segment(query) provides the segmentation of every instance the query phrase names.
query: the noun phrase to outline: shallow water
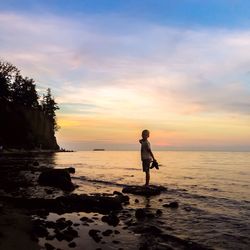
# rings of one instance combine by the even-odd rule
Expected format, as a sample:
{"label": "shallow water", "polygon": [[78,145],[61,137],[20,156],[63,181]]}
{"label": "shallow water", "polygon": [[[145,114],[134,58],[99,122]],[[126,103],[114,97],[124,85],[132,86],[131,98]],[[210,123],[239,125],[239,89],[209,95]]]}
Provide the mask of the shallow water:
{"label": "shallow water", "polygon": [[[152,208],[162,208],[162,206],[158,201],[159,198],[163,199],[163,202],[177,200],[180,204],[178,211],[166,210],[161,219],[166,222],[168,227],[171,227],[173,234],[182,237],[189,238],[195,241],[217,249],[247,249],[250,245],[250,153],[246,152],[155,152],[155,156],[161,165],[159,171],[155,169],[151,171],[151,183],[167,187],[169,191],[163,194],[159,197],[152,198],[148,201]],[[140,157],[138,152],[103,151],[105,152],[84,152],[62,153],[56,154],[54,159],[57,166],[62,167],[74,166],[76,170],[75,176],[79,183],[91,182],[111,190],[115,186],[120,187],[116,184],[137,184],[139,185],[144,183],[144,175],[141,169]]]}
{"label": "shallow water", "polygon": [[[133,196],[127,209],[133,208],[146,207],[153,211],[159,208],[164,212],[158,220],[149,222],[161,228],[164,232],[183,239],[188,239],[214,249],[249,249],[250,241],[250,153],[244,152],[155,152],[155,156],[161,165],[159,170],[151,170],[151,184],[166,186],[168,190],[159,196],[149,198]],[[116,190],[120,191],[124,185],[131,184],[144,185],[144,173],[142,172],[139,152],[117,151],[95,151],[91,152],[83,151],[82,152],[58,153],[48,156],[42,155],[36,158],[44,164],[60,168],[72,166],[77,170],[72,180],[80,186],[75,192],[79,193],[102,192],[112,192]],[[180,206],[177,210],[162,207],[162,205],[171,201],[178,201]],[[139,199],[139,203],[133,202],[135,198]],[[114,249],[106,245],[104,249]],[[131,235],[131,244],[135,241]]]}

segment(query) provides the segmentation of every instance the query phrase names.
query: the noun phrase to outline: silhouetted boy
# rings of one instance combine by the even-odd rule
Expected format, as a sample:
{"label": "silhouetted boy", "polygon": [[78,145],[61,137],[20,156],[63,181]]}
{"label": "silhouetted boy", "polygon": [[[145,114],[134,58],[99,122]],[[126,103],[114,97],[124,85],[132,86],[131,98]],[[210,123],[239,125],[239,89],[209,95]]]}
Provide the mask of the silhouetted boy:
{"label": "silhouetted boy", "polygon": [[145,186],[147,186],[149,185],[150,177],[150,165],[152,161],[156,161],[153,154],[151,150],[150,141],[149,143],[148,139],[150,135],[150,134],[149,130],[143,130],[142,133],[142,139],[138,141],[141,143],[141,156],[143,171],[146,175],[146,179]]}

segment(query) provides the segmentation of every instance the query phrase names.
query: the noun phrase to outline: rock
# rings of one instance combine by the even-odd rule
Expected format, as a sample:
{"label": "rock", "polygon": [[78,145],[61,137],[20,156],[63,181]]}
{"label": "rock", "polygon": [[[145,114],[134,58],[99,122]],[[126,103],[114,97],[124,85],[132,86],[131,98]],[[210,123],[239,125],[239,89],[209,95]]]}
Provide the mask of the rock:
{"label": "rock", "polygon": [[155,226],[140,226],[142,227],[138,227],[134,229],[135,234],[136,233],[145,234],[156,235],[160,235],[162,232],[163,231]]}
{"label": "rock", "polygon": [[115,244],[119,244],[121,242],[116,240],[115,240],[111,241]]}
{"label": "rock", "polygon": [[104,222],[105,222],[109,225],[115,226],[114,227],[118,225],[120,220],[119,219],[116,215],[112,214],[107,215],[103,216],[101,220]]}
{"label": "rock", "polygon": [[114,230],[115,235],[116,234],[120,234],[121,233],[117,230]]}
{"label": "rock", "polygon": [[33,164],[33,166],[39,166],[39,162],[38,161],[34,161]]}
{"label": "rock", "polygon": [[37,224],[34,224],[33,227],[33,233],[38,237],[43,238],[48,236],[49,234],[47,230],[44,226],[40,224],[41,225]]}
{"label": "rock", "polygon": [[66,228],[67,226],[68,228],[68,223],[66,222],[64,218],[60,218],[62,219],[58,219],[56,222],[56,228],[60,230],[62,230]]}
{"label": "rock", "polygon": [[48,235],[46,238],[46,240],[50,240],[51,241],[55,239],[55,235]]}
{"label": "rock", "polygon": [[139,200],[137,199],[135,199],[135,203],[139,203]]}
{"label": "rock", "polygon": [[156,214],[156,215],[160,216],[158,215],[162,215],[162,211],[159,209],[157,209]]}
{"label": "rock", "polygon": [[118,191],[114,191],[113,194],[116,195],[124,195],[122,193]]}
{"label": "rock", "polygon": [[50,169],[41,173],[38,180],[39,184],[42,185],[50,186],[59,188],[65,191],[72,191],[74,190],[74,186],[72,182],[71,183],[71,178],[69,173],[67,169]]}
{"label": "rock", "polygon": [[81,220],[81,221],[89,223],[93,223],[95,221],[87,217],[83,217],[79,219]]}
{"label": "rock", "polygon": [[53,250],[56,248],[54,246],[48,243],[44,243],[46,244],[44,245],[46,249],[47,250]]}
{"label": "rock", "polygon": [[108,229],[103,232],[102,233],[103,236],[107,236],[111,235],[113,231],[109,229]]}
{"label": "rock", "polygon": [[75,172],[75,168],[71,167],[69,167],[64,170],[67,170],[70,174],[74,174]]}
{"label": "rock", "polygon": [[[50,212],[54,212],[60,214],[75,212],[96,212],[106,214],[112,211],[122,210],[122,201],[116,197],[110,197],[97,195],[77,194],[69,194],[71,195],[66,195],[55,198],[56,199],[50,198],[46,199],[42,198],[34,198],[14,197],[16,198],[10,197],[5,197],[4,199],[9,202],[12,202],[15,206],[27,209],[34,213],[39,214],[39,216],[47,216]],[[88,222],[94,222],[90,218]]]}
{"label": "rock", "polygon": [[167,190],[167,189],[161,186],[155,186],[151,185],[153,186],[127,186],[123,188],[122,192],[125,193],[129,193],[137,195],[149,196],[158,195],[162,193],[160,192]]}
{"label": "rock", "polygon": [[89,234],[97,243],[101,241],[102,237],[100,235],[99,237],[100,230],[91,229],[89,232]]}
{"label": "rock", "polygon": [[51,190],[47,189],[44,191],[48,194],[52,194],[54,192]]}
{"label": "rock", "polygon": [[55,228],[56,227],[56,223],[52,221],[49,221],[45,222],[46,227],[49,228]]}
{"label": "rock", "polygon": [[178,202],[174,201],[175,202],[171,202],[167,204],[164,204],[163,207],[167,207],[176,209],[176,208],[180,207],[179,206]]}
{"label": "rock", "polygon": [[71,248],[72,248],[76,247],[76,243],[74,242],[72,242],[67,245]]}
{"label": "rock", "polygon": [[129,204],[129,196],[121,194],[117,195],[116,197],[120,202],[125,204]]}
{"label": "rock", "polygon": [[78,237],[78,232],[72,228],[71,227],[63,231],[63,235],[65,240],[69,242],[70,240],[71,242],[74,238]]}
{"label": "rock", "polygon": [[142,219],[146,217],[146,213],[145,213],[144,209],[136,209],[135,216],[137,219]]}
{"label": "rock", "polygon": [[160,202],[162,202],[162,199],[157,200]]}
{"label": "rock", "polygon": [[61,241],[65,239],[64,235],[60,232],[57,232],[55,236],[55,238],[59,241]]}

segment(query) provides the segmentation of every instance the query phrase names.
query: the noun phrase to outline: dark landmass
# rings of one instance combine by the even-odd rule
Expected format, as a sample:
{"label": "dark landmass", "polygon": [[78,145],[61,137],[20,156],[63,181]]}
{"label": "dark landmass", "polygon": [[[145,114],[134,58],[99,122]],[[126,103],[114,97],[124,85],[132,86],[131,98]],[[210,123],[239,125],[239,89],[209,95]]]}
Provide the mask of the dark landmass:
{"label": "dark landmass", "polygon": [[59,129],[56,118],[56,112],[59,108],[53,97],[52,96],[51,91],[48,87],[46,94],[40,96],[36,89],[36,84],[33,78],[23,77],[19,69],[11,63],[0,60],[0,115],[1,119],[0,128],[0,152],[7,149],[19,149],[32,150],[36,149],[51,150],[58,150],[59,148],[55,136],[55,132]]}
{"label": "dark landmass", "polygon": [[54,132],[53,125],[45,114],[40,110],[34,109],[20,105],[16,105],[5,100],[0,98],[0,116],[3,117],[3,122],[0,123],[0,141],[4,148],[29,149],[29,150],[43,148],[41,149],[55,150],[59,149]]}

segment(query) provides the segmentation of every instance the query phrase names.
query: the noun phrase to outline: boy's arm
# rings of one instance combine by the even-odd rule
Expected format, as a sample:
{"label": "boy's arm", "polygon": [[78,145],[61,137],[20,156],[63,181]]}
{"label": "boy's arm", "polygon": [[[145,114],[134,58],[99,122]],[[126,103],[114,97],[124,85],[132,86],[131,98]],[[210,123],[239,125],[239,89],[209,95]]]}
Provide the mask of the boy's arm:
{"label": "boy's arm", "polygon": [[147,149],[149,153],[154,161],[156,160],[154,156],[150,147],[149,148],[149,144],[147,148]]}

